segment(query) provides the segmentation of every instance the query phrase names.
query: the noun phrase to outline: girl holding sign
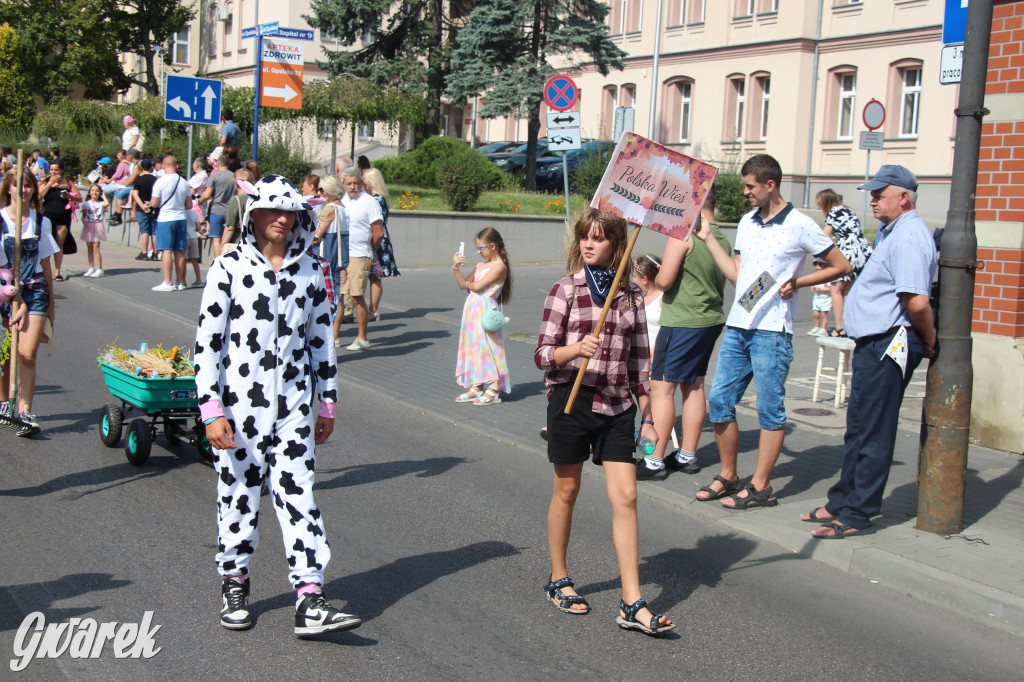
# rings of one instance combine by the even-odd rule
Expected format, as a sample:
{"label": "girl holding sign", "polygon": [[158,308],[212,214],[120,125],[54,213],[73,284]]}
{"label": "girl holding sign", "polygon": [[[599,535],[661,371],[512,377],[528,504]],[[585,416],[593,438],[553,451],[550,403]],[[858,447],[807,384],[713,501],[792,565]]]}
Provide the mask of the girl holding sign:
{"label": "girl holding sign", "polygon": [[[618,626],[654,635],[674,628],[672,621],[649,610],[640,593],[634,422],[638,406],[642,416],[641,437],[658,441],[652,418],[649,393],[650,353],[642,291],[634,283],[627,283],[615,293],[600,335],[594,337],[594,329],[627,246],[626,221],[590,207],[575,223],[566,276],[554,284],[545,302],[542,324],[534,356],[537,367],[544,370],[548,394],[548,457],[554,468],[554,490],[548,513],[548,526],[551,574],[544,592],[560,611],[576,615],[590,613],[589,603],[573,589],[566,561],[575,502],[579,492],[583,466],[592,453],[595,464],[603,465],[612,514],[613,539],[619,567],[622,592]],[[589,359],[580,390],[569,415],[564,414],[574,377],[584,358]]]}

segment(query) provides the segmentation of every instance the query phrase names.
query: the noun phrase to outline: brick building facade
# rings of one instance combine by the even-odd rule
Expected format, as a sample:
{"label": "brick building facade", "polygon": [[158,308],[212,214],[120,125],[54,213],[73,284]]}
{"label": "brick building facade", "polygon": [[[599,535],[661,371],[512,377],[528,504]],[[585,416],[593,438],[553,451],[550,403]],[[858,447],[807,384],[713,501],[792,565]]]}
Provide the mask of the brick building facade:
{"label": "brick building facade", "polygon": [[976,272],[972,331],[974,343],[973,360],[975,375],[972,409],[972,438],[986,445],[1024,454],[1024,279],[1024,0],[997,0],[994,4],[985,99],[985,106],[991,111],[983,122],[976,201],[976,221],[979,260],[985,261],[984,269]]}

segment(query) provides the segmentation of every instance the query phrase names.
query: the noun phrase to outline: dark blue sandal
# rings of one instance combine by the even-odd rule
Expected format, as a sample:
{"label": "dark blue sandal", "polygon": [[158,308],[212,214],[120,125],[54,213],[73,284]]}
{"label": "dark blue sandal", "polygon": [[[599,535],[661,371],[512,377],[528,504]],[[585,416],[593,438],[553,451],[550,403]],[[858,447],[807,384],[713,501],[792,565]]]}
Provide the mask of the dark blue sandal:
{"label": "dark blue sandal", "polygon": [[675,624],[661,625],[661,619],[667,617],[663,614],[655,614],[652,618],[649,627],[636,620],[636,615],[642,608],[647,607],[647,602],[642,598],[631,605],[627,605],[625,602],[620,600],[620,608],[626,617],[617,616],[616,621],[620,628],[638,630],[648,635],[655,636],[675,628]]}
{"label": "dark blue sandal", "polygon": [[[574,583],[570,578],[566,577],[557,581],[553,581],[548,583],[545,588],[546,594],[546,598],[554,604],[560,611],[575,615],[583,615],[589,613],[591,608],[585,598],[579,595],[567,595],[562,592],[562,588],[569,587],[574,587]],[[576,609],[570,608],[575,604],[581,604],[585,606],[585,609]]]}

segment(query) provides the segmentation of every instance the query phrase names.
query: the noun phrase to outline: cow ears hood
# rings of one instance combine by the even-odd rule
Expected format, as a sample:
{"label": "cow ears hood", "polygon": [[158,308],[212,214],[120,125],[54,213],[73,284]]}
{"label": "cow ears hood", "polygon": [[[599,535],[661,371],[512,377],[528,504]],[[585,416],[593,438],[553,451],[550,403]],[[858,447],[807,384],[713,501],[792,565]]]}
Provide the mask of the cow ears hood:
{"label": "cow ears hood", "polygon": [[257,249],[253,229],[252,211],[259,208],[269,208],[296,212],[296,219],[294,225],[288,236],[288,250],[285,260],[286,264],[295,261],[308,251],[315,233],[316,217],[313,209],[302,196],[300,191],[285,178],[277,175],[266,175],[254,184],[238,180],[237,185],[250,196],[241,221],[242,241]]}

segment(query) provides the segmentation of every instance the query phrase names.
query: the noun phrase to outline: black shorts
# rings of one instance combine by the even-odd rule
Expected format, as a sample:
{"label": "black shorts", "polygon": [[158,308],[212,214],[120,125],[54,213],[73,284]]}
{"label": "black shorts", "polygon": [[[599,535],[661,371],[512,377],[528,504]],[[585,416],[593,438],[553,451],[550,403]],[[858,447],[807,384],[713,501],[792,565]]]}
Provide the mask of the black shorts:
{"label": "black shorts", "polygon": [[701,377],[706,376],[710,360],[717,340],[725,325],[715,325],[705,328],[661,327],[656,342],[650,379],[675,383],[694,383]]}
{"label": "black shorts", "polygon": [[594,463],[599,465],[604,461],[632,463],[634,459],[635,441],[634,421],[637,409],[635,402],[623,413],[616,415],[606,415],[593,412],[592,408],[596,388],[581,385],[570,415],[563,414],[573,384],[566,383],[554,387],[547,410],[548,444],[548,461],[555,464],[575,464],[587,461],[592,451]]}

